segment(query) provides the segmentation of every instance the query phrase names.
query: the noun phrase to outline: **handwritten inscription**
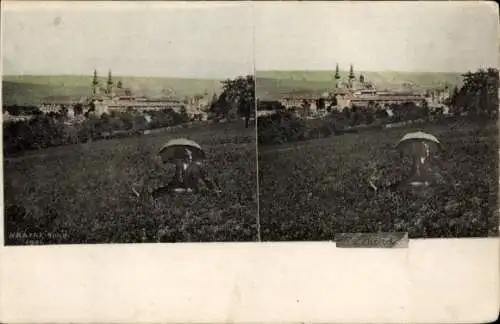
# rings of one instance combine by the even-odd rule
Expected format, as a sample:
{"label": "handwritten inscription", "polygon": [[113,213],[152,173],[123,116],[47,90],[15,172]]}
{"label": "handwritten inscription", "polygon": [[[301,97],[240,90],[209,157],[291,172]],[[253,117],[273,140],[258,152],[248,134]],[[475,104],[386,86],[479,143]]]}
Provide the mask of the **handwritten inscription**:
{"label": "handwritten inscription", "polygon": [[365,234],[355,233],[343,233],[337,235],[335,239],[336,245],[337,247],[348,248],[386,248],[403,247],[407,247],[408,243],[408,239],[406,233],[369,233]]}
{"label": "handwritten inscription", "polygon": [[63,241],[69,239],[69,234],[66,232],[39,232],[17,231],[9,232],[7,236],[8,240],[13,241],[22,242],[25,244],[30,244],[34,245],[39,244],[43,244],[48,242],[59,241]]}

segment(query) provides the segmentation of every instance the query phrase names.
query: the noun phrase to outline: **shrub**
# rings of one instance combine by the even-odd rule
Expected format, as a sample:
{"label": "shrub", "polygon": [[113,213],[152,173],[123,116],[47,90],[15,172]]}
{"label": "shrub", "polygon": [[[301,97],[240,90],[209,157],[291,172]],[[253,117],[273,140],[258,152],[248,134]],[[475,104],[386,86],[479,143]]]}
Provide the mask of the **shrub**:
{"label": "shrub", "polygon": [[304,121],[293,116],[293,114],[289,112],[277,112],[276,114],[269,116],[263,116],[258,118],[258,139],[260,144],[279,144],[306,139],[305,133],[306,131],[306,125]]}

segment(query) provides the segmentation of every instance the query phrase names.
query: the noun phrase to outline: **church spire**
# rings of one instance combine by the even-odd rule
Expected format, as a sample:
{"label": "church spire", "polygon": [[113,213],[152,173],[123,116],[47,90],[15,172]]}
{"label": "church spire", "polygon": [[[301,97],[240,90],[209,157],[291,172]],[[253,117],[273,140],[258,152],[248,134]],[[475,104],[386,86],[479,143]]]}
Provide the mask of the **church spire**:
{"label": "church spire", "polygon": [[351,63],[350,68],[349,77],[349,81],[350,79],[351,81],[355,79],[354,68],[353,70],[353,66]]}
{"label": "church spire", "polygon": [[106,89],[108,94],[110,94],[112,91],[113,82],[112,77],[111,68],[108,72],[107,89]]}
{"label": "church spire", "polygon": [[337,62],[336,66],[335,75],[335,79],[337,80],[341,79],[340,78],[339,66]]}
{"label": "church spire", "polygon": [[97,88],[99,84],[98,76],[97,71],[98,70],[94,70],[94,73],[92,81],[92,94],[95,95],[97,94]]}
{"label": "church spire", "polygon": [[339,66],[337,62],[334,76],[335,82],[335,88],[339,88],[340,84],[340,80],[341,78],[339,70]]}
{"label": "church spire", "polygon": [[353,65],[351,63],[350,68],[349,74],[348,76],[348,80],[349,88],[353,89],[354,87],[354,82],[356,78],[356,77],[354,73]]}

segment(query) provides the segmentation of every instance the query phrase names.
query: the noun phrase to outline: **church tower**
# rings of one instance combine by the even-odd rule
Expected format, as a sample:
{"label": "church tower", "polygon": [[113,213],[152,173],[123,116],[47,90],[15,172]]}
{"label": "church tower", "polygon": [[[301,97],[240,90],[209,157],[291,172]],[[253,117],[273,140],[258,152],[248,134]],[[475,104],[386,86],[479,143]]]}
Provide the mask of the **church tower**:
{"label": "church tower", "polygon": [[353,66],[351,63],[350,68],[348,79],[350,89],[351,88],[353,88],[353,82],[354,82],[356,78],[354,72]]}
{"label": "church tower", "polygon": [[361,73],[359,77],[359,81],[362,86],[365,82],[365,79],[363,74]]}
{"label": "church tower", "polygon": [[337,88],[338,89],[340,85],[340,81],[341,77],[340,78],[339,66],[337,62],[336,66],[335,75],[334,74],[335,84],[335,88]]}
{"label": "church tower", "polygon": [[99,82],[97,72],[98,71],[94,70],[94,74],[92,82],[92,94],[93,96],[97,95],[98,91]]}
{"label": "church tower", "polygon": [[109,96],[112,93],[113,83],[111,70],[109,70],[108,75],[107,86],[106,91]]}

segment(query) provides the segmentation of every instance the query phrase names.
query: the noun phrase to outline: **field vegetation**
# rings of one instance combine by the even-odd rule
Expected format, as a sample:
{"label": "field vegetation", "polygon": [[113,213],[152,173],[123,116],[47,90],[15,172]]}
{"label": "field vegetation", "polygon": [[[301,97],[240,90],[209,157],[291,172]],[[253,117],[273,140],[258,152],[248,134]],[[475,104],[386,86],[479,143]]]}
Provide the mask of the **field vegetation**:
{"label": "field vegetation", "polygon": [[[178,112],[171,110],[143,112],[129,110],[96,116],[90,113],[80,114],[77,122],[66,118],[65,107],[61,107],[60,112],[44,115],[39,113],[31,120],[3,124],[5,203],[5,236],[7,244],[43,244],[164,242],[250,241],[257,240],[257,203],[255,123],[250,123],[254,105],[253,76],[247,76],[221,82],[221,96],[207,110],[226,121],[230,111],[234,111],[235,119],[228,123],[192,121],[184,109]],[[150,194],[153,190],[170,182],[174,170],[159,163],[158,151],[168,140],[180,137],[194,140],[203,146],[209,158],[206,167],[209,177],[217,182],[223,192],[217,193],[206,190],[197,194],[166,196],[153,201]]]}
{"label": "field vegetation", "polygon": [[[5,237],[8,244],[104,243],[164,242],[237,241],[252,241],[257,239],[256,206],[256,161],[255,128],[243,128],[240,123],[206,125],[193,128],[180,128],[172,132],[49,148],[36,152],[29,152],[21,156],[4,159],[5,205]],[[165,142],[174,137],[183,137],[197,141],[205,148],[209,158],[206,171],[221,185],[223,192],[218,196],[209,192],[186,196],[167,196],[154,202],[145,195],[139,198],[134,195],[131,188],[137,186],[147,192],[170,181],[174,170],[162,168],[155,158],[157,151]],[[46,233],[40,237],[35,233]]]}
{"label": "field vegetation", "polygon": [[[456,88],[450,100],[451,116],[442,116],[422,107],[409,104],[393,107],[394,115],[390,117],[377,110],[355,108],[331,113],[326,119],[304,120],[289,112],[279,110],[274,115],[258,118],[259,156],[259,207],[263,240],[333,240],[338,233],[408,232],[411,238],[479,237],[498,235],[499,216],[498,211],[498,70],[489,69],[465,74],[462,87]],[[442,164],[442,174],[453,181],[421,191],[394,191],[388,189],[409,175],[410,164],[401,157],[394,147],[405,133],[422,130],[438,137],[444,148],[439,157]],[[373,190],[370,181],[375,182],[377,190]]]}
{"label": "field vegetation", "polygon": [[[446,125],[442,123],[412,126],[387,130],[370,130],[357,133],[299,142],[259,149],[259,173],[260,215],[263,240],[333,240],[337,233],[409,232],[410,238],[466,237],[498,235],[498,153],[497,126],[495,122],[485,124],[463,122]],[[445,172],[455,180],[456,186],[444,185],[419,194],[411,192],[392,192],[384,189],[374,194],[368,181],[372,175],[379,174],[377,186],[383,188],[399,181],[408,173],[410,165],[404,162],[393,147],[405,133],[420,130],[432,133],[442,141],[445,150],[441,157]]]}

